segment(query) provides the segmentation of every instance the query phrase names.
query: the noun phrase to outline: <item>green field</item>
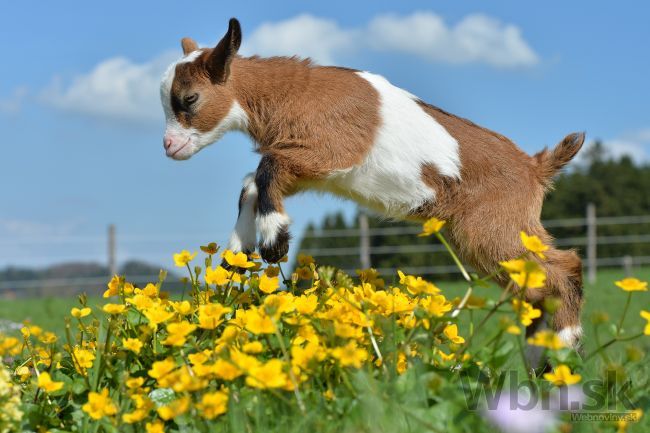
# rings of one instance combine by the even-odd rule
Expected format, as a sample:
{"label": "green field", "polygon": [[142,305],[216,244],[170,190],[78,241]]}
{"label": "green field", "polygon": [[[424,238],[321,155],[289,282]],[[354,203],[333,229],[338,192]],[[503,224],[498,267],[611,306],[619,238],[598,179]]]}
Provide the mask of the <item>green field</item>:
{"label": "green field", "polygon": [[[614,281],[625,278],[624,271],[620,269],[600,270],[596,284],[585,284],[585,294],[586,300],[583,312],[583,324],[585,332],[584,343],[586,352],[590,351],[594,345],[591,319],[594,313],[601,312],[607,313],[612,321],[617,323],[624,309],[627,294],[614,285]],[[0,320],[7,320],[13,322],[21,322],[26,320],[45,328],[59,333],[63,331],[64,323],[63,316],[68,314],[71,308],[79,305],[76,297],[56,298],[0,300]],[[642,331],[645,321],[638,315],[641,309],[650,310],[650,292],[638,292],[633,294],[633,301],[630,306],[625,325],[627,332],[631,334]],[[461,296],[464,292],[464,283],[454,282],[447,283],[434,281],[445,293],[448,297]],[[495,299],[497,296],[497,288],[479,288],[475,294]],[[634,276],[646,281],[650,280],[650,268],[638,269]],[[89,292],[89,306],[102,305],[102,299]],[[644,344],[645,349],[650,349],[650,342],[646,339]]]}

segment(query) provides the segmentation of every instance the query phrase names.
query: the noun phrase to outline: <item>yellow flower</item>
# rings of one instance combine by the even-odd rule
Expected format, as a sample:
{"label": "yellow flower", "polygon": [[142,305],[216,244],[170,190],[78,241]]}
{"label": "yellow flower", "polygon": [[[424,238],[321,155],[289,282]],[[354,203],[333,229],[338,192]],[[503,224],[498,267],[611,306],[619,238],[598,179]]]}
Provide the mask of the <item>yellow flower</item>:
{"label": "yellow flower", "polygon": [[122,340],[122,345],[124,349],[129,350],[135,353],[135,354],[139,354],[141,349],[143,346],[143,344],[139,339],[135,338],[126,338]]}
{"label": "yellow flower", "polygon": [[411,275],[405,275],[402,271],[398,270],[398,275],[400,279],[400,283],[406,286],[408,291],[413,295],[417,295],[421,293],[432,294],[436,294],[440,292],[440,289],[433,284],[426,281],[420,277],[415,277]]}
{"label": "yellow flower", "polygon": [[222,256],[230,266],[241,268],[250,268],[256,265],[255,263],[248,261],[247,255],[245,253],[241,252],[235,254],[230,250],[225,250]]}
{"label": "yellow flower", "polygon": [[446,300],[446,298],[442,295],[435,295],[424,298],[421,302],[421,304],[428,314],[432,316],[439,317],[443,316],[446,312],[450,311],[452,307],[452,304]]}
{"label": "yellow flower", "polygon": [[52,381],[50,374],[47,372],[43,372],[39,374],[38,383],[38,387],[49,393],[59,390],[63,387],[64,383],[60,382]]}
{"label": "yellow flower", "polygon": [[650,335],[650,312],[645,310],[643,310],[640,312],[640,316],[648,321],[649,322],[645,325],[644,332],[645,335]]}
{"label": "yellow flower", "polygon": [[30,369],[28,367],[24,366],[19,366],[15,371],[15,375],[19,376],[21,381],[21,382],[25,382],[31,375]]}
{"label": "yellow flower", "polygon": [[521,330],[518,326],[514,325],[509,325],[506,329],[505,331],[510,334],[515,335],[519,335],[521,334]]}
{"label": "yellow flower", "polygon": [[438,219],[434,217],[426,221],[423,225],[423,229],[422,233],[418,234],[419,237],[425,237],[439,232],[442,228],[445,225],[446,221]]}
{"label": "yellow flower", "polygon": [[98,420],[105,416],[111,416],[117,414],[117,407],[110,398],[108,394],[108,389],[104,388],[100,393],[94,392],[90,392],[88,395],[88,402],[82,406],[83,411],[87,413],[93,420]]}
{"label": "yellow flower", "polygon": [[215,270],[210,267],[206,268],[205,280],[207,284],[215,284],[219,286],[222,286],[226,284],[230,281],[230,275],[233,275],[233,271],[230,272],[221,266],[218,266]]}
{"label": "yellow flower", "polygon": [[219,378],[226,381],[230,381],[242,375],[243,373],[238,367],[227,361],[222,359],[218,359],[213,365],[212,369],[214,374]]}
{"label": "yellow flower", "polygon": [[158,380],[166,376],[176,368],[176,364],[172,358],[168,358],[161,361],[157,361],[152,364],[152,368],[148,371],[148,375],[153,378]]}
{"label": "yellow flower", "polygon": [[242,346],[242,350],[246,353],[253,354],[257,354],[262,352],[263,350],[263,346],[261,342],[257,341],[254,341],[247,343]]}
{"label": "yellow flower", "polygon": [[109,298],[107,297],[117,296],[119,293],[119,288],[121,284],[123,284],[124,280],[123,277],[120,277],[116,275],[114,275],[107,285],[108,289],[103,293],[103,298]]}
{"label": "yellow flower", "polygon": [[224,391],[218,391],[204,394],[202,397],[201,402],[196,405],[204,418],[209,419],[213,419],[227,411],[228,397],[227,389]]}
{"label": "yellow flower", "polygon": [[78,318],[82,318],[87,316],[92,312],[91,308],[87,307],[81,308],[81,309],[74,307],[73,307],[70,312],[73,317]]}
{"label": "yellow flower", "polygon": [[170,302],[170,303],[176,312],[181,315],[184,316],[189,314],[192,313],[192,306],[190,302],[186,300],[185,301],[175,302]]}
{"label": "yellow flower", "polygon": [[526,327],[532,324],[532,320],[541,317],[541,310],[533,308],[531,304],[525,301],[521,301],[518,299],[513,299],[512,302],[513,308],[521,322]]}
{"label": "yellow flower", "polygon": [[318,297],[312,294],[310,295],[304,295],[294,298],[294,305],[297,312],[304,315],[308,315],[314,312],[318,306]]}
{"label": "yellow flower", "polygon": [[126,298],[126,301],[130,304],[134,306],[137,310],[141,311],[145,310],[154,306],[154,301],[149,297],[141,293],[139,293],[130,298]]}
{"label": "yellow flower", "polygon": [[73,358],[77,372],[85,376],[87,369],[92,367],[95,356],[91,351],[86,349],[82,349],[76,346],[73,351]]}
{"label": "yellow flower", "polygon": [[120,314],[124,312],[126,308],[126,306],[122,304],[110,304],[110,303],[103,306],[103,311],[109,314],[115,315]]}
{"label": "yellow flower", "polygon": [[521,231],[520,236],[522,242],[524,246],[528,251],[532,252],[542,259],[545,259],[543,252],[548,250],[550,248],[544,244],[538,236],[534,235],[529,236],[525,232]]}
{"label": "yellow flower", "polygon": [[44,344],[51,344],[56,342],[58,338],[54,333],[47,331],[49,332],[44,332],[40,337],[39,335],[39,340]]}
{"label": "yellow flower", "polygon": [[315,261],[313,257],[309,255],[305,255],[301,253],[299,253],[297,259],[299,266],[307,266],[311,264],[315,264]]}
{"label": "yellow flower", "polygon": [[453,324],[446,326],[443,332],[446,337],[451,341],[456,344],[461,344],[465,342],[464,338],[458,335],[458,328],[456,324]]}
{"label": "yellow flower", "polygon": [[546,279],[545,271],[537,263],[530,261],[526,261],[522,259],[515,259],[507,261],[500,262],[501,266],[509,272],[510,278],[522,288],[540,288],[544,286]]}
{"label": "yellow flower", "polygon": [[153,306],[155,307],[145,310],[143,314],[148,319],[150,328],[156,329],[159,324],[164,322],[170,319],[174,316],[174,313],[166,311],[163,306]]}
{"label": "yellow flower", "polygon": [[252,307],[248,311],[247,309],[245,319],[246,323],[245,325],[246,329],[256,335],[261,334],[271,334],[275,332],[275,325],[270,317],[261,309]]}
{"label": "yellow flower", "polygon": [[366,361],[368,357],[368,352],[363,348],[358,348],[356,340],[351,340],[348,344],[342,347],[338,347],[331,350],[331,356],[339,361],[340,365],[344,367],[351,366],[355,368],[360,368],[364,361]]}
{"label": "yellow flower", "polygon": [[545,347],[552,350],[557,350],[566,347],[564,343],[556,333],[551,330],[541,330],[536,333],[531,337],[527,339],[528,343],[535,346]]}
{"label": "yellow flower", "polygon": [[169,405],[162,406],[157,409],[158,414],[162,419],[166,421],[181,415],[189,409],[190,401],[189,395],[179,399],[172,401]]}
{"label": "yellow flower", "polygon": [[279,277],[269,277],[265,274],[260,275],[259,289],[266,294],[270,294],[276,291],[279,287]]}
{"label": "yellow flower", "polygon": [[199,314],[198,318],[199,322],[199,327],[205,329],[214,329],[218,326],[223,322],[222,317],[223,315],[232,311],[232,309],[224,306],[218,303],[211,303],[213,304],[201,305],[199,308]]}
{"label": "yellow flower", "polygon": [[255,366],[248,370],[248,375],[246,379],[246,385],[256,388],[278,388],[283,387],[287,384],[288,378],[286,374],[283,370],[284,366],[284,362],[278,359],[272,359],[263,364]]}
{"label": "yellow flower", "polygon": [[631,292],[632,291],[648,291],[648,283],[644,281],[639,280],[636,278],[626,278],[620,281],[616,281],[615,284],[620,288],[625,291]]}
{"label": "yellow flower", "polygon": [[563,364],[557,366],[553,372],[544,374],[544,378],[552,383],[557,386],[570,385],[580,382],[582,376],[578,374],[572,374],[570,368]]}
{"label": "yellow flower", "polygon": [[147,422],[145,426],[146,428],[146,433],[164,433],[164,423],[160,421],[156,421],[152,422]]}
{"label": "yellow flower", "polygon": [[183,250],[179,253],[177,253],[173,255],[173,259],[176,266],[179,267],[185,267],[192,260],[193,260],[197,253],[196,252],[192,253],[186,250]]}
{"label": "yellow flower", "polygon": [[316,342],[309,342],[303,347],[299,345],[293,345],[291,348],[291,359],[292,365],[297,367],[304,371],[309,369],[310,365],[317,361],[321,361],[326,357],[326,353],[320,345]]}
{"label": "yellow flower", "polygon": [[191,324],[187,321],[183,321],[181,322],[168,324],[166,327],[169,335],[163,342],[164,345],[181,346],[185,344],[187,335],[193,332],[198,326]]}
{"label": "yellow flower", "polygon": [[136,389],[140,388],[144,383],[145,379],[142,377],[133,377],[135,378],[131,378],[127,379],[125,383],[128,388],[133,390]]}

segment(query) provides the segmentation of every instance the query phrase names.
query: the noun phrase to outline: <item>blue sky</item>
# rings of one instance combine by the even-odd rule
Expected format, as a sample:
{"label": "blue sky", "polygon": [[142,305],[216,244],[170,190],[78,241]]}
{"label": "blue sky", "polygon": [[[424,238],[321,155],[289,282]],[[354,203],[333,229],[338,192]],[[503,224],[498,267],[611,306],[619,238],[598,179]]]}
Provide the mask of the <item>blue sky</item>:
{"label": "blue sky", "polygon": [[[118,228],[118,259],[139,258],[169,266],[172,252],[213,240],[225,243],[236,216],[236,204],[242,177],[256,167],[258,157],[251,152],[251,142],[241,134],[231,134],[186,162],[176,162],[165,158],[161,142],[164,124],[157,96],[158,79],[167,62],[180,55],[179,38],[190,35],[203,44],[214,44],[225,31],[228,17],[237,16],[243,25],[245,53],[312,55],[321,61],[377,72],[427,101],[509,136],[529,153],[556,144],[567,132],[586,130],[590,139],[602,138],[614,154],[627,152],[643,162],[650,158],[650,57],[646,55],[650,32],[646,21],[650,8],[646,2],[627,2],[625,8],[612,2],[597,2],[443,1],[375,2],[328,1],[236,2],[193,1],[180,6],[179,2],[77,2],[29,4],[17,1],[3,5],[4,22],[0,32],[5,60],[0,71],[0,127],[4,151],[0,163],[0,264],[40,265],[69,260],[105,260],[105,230],[110,222]],[[308,220],[319,220],[324,213],[342,208],[350,216],[355,205],[309,193],[287,200],[297,237]]]}

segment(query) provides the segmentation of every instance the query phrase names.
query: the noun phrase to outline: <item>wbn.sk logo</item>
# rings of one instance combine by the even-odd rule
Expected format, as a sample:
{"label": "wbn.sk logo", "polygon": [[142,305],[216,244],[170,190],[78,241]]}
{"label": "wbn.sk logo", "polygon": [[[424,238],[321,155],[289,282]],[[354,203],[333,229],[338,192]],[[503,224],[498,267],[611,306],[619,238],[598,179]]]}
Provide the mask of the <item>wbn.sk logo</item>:
{"label": "wbn.sk logo", "polygon": [[462,375],[461,379],[466,405],[469,410],[499,410],[526,411],[533,410],[597,412],[626,410],[630,411],[635,409],[635,405],[630,394],[632,383],[628,380],[620,382],[615,373],[607,374],[605,380],[597,379],[585,381],[578,385],[555,387],[547,381],[534,382],[520,372],[514,370],[502,372],[496,377],[491,377],[482,370],[474,374],[468,373]]}

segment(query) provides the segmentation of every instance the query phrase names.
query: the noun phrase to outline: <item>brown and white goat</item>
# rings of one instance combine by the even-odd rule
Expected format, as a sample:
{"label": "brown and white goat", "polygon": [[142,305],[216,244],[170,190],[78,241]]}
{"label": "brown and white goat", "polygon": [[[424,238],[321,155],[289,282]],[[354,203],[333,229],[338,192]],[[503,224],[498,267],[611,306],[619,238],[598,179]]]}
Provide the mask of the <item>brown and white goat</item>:
{"label": "brown and white goat", "polygon": [[[184,161],[231,130],[248,132],[262,158],[256,171],[245,177],[239,203],[239,216],[229,244],[231,250],[253,252],[260,234],[259,251],[264,260],[275,263],[288,252],[290,217],[284,212],[283,198],[306,189],[322,190],[352,199],[387,216],[394,218],[424,220],[434,216],[448,221],[449,235],[464,259],[481,271],[494,271],[500,262],[523,254],[519,231],[537,235],[548,245],[553,241],[539,221],[543,198],[554,174],[573,158],[584,142],[584,134],[570,134],[552,150],[544,150],[531,157],[505,137],[426,103],[375,74],[345,68],[316,66],[309,60],[282,57],[262,58],[237,56],[242,37],[239,22],[231,18],[227,33],[214,49],[200,48],[189,38],[182,39],[183,57],[170,66],[161,83],[161,97],[167,121],[164,145],[168,157]],[[546,287],[525,293],[532,303],[552,295],[563,301],[554,317],[554,326],[568,345],[575,345],[581,334],[579,315],[582,301],[581,261],[575,252],[550,248],[543,263],[547,273]]]}

